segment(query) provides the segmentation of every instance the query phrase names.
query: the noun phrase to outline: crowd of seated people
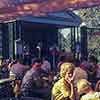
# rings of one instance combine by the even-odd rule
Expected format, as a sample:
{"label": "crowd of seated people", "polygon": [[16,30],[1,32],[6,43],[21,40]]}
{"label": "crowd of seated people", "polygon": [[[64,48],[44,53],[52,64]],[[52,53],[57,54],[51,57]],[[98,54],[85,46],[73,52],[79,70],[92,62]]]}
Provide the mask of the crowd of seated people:
{"label": "crowd of seated people", "polygon": [[[52,89],[52,100],[100,100],[100,91],[99,93],[100,86],[99,88],[100,84],[100,65],[96,64],[98,63],[97,59],[94,55],[90,55],[87,59],[86,61],[86,59],[81,61],[79,59],[69,60],[74,58],[72,57],[74,56],[70,56],[66,57],[67,56],[66,53],[64,57],[63,55],[61,61],[62,62],[59,67],[60,67],[59,70],[60,68],[59,72],[59,76],[57,74],[58,79],[56,83],[55,81],[53,88]],[[74,64],[75,67],[74,67],[73,71],[69,71],[71,66],[70,64]],[[60,73],[64,73],[63,78],[62,77]],[[72,80],[70,83],[69,80],[72,79]],[[81,92],[82,90],[82,94]]]}
{"label": "crowd of seated people", "polygon": [[0,62],[0,80],[8,79],[12,81],[4,82],[0,82],[0,98],[8,97],[38,97],[43,99],[44,100],[100,100],[100,66],[97,59],[94,55],[90,55],[87,59],[83,60],[77,59],[74,58],[72,53],[66,52],[64,52],[60,54],[58,62],[57,61],[58,65],[55,66],[55,70],[52,70],[52,66],[48,59],[48,57],[39,59],[41,58],[33,58],[32,61],[31,65],[26,64],[22,57],[19,57],[19,56],[14,60],[9,60],[1,59]]}
{"label": "crowd of seated people", "polygon": [[[53,78],[50,70],[51,70],[51,66],[48,60],[44,59],[43,60],[39,58],[35,58],[32,60],[32,64],[30,65],[26,65],[22,58],[21,57],[17,57],[17,59],[13,61],[14,60],[10,61],[12,60],[7,61],[3,60],[1,62],[0,69],[0,98],[7,96],[9,97],[12,96],[18,97],[21,96],[29,97],[31,96],[45,98],[45,97],[50,98],[50,91],[51,87],[52,79]],[[5,84],[6,83],[8,83],[11,87],[12,91],[9,90]],[[13,80],[14,84],[12,86],[12,81],[10,84],[8,81],[9,78],[9,80]],[[6,88],[4,89],[2,86],[2,83],[3,84],[4,84]],[[5,92],[10,93],[9,95],[7,94],[5,94]],[[4,82],[5,79],[8,79],[6,80],[7,82]],[[3,81],[1,84],[2,79]],[[2,88],[1,90],[1,86]]]}

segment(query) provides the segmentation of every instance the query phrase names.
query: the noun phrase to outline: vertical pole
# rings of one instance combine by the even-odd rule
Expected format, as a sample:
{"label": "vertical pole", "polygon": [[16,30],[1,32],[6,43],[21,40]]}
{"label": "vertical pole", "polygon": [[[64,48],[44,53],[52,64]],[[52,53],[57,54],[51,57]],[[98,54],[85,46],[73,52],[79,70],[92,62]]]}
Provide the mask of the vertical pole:
{"label": "vertical pole", "polygon": [[[7,58],[5,59],[9,58],[9,34],[8,27],[8,23],[3,23],[2,26],[2,33],[3,31],[2,35],[2,39],[3,37],[2,42],[2,54],[3,58]],[[5,42],[5,40],[6,40],[6,41]]]}
{"label": "vertical pole", "polygon": [[88,49],[87,36],[87,27],[86,26],[82,26],[81,29],[81,56],[83,59],[87,57],[88,57]]}
{"label": "vertical pole", "polygon": [[15,60],[16,50],[16,39],[17,29],[17,25],[15,20],[14,25],[14,58]]}
{"label": "vertical pole", "polygon": [[13,22],[9,22],[8,24],[8,28],[9,38],[9,57],[13,59],[13,52],[14,54],[13,48],[14,50],[13,45],[14,41],[13,40]]}
{"label": "vertical pole", "polygon": [[62,48],[61,43],[61,32],[59,28],[58,35],[58,47],[61,49]]}
{"label": "vertical pole", "polygon": [[41,48],[42,47],[38,48],[39,54],[39,58],[41,58]]}
{"label": "vertical pole", "polygon": [[73,31],[73,50],[74,58],[76,55],[76,33],[75,35],[76,31],[74,26]]}
{"label": "vertical pole", "polygon": [[3,42],[2,41],[3,37],[3,33],[2,26],[4,24],[0,23],[0,57],[4,56],[2,54],[3,50],[2,49]]}
{"label": "vertical pole", "polygon": [[79,47],[77,51],[77,59],[79,59],[80,51],[80,45],[79,32],[79,28],[77,26],[77,41],[76,39],[77,43],[77,44]]}
{"label": "vertical pole", "polygon": [[73,53],[73,30],[71,26],[71,50]]}
{"label": "vertical pole", "polygon": [[23,56],[23,50],[22,37],[22,23],[19,21],[16,22],[17,26],[17,30],[18,34],[17,32],[18,36],[16,40],[16,45],[17,43],[16,49],[17,47],[17,53],[20,57]]}
{"label": "vertical pole", "polygon": [[77,41],[81,41],[79,39],[79,28],[77,26]]}
{"label": "vertical pole", "polygon": [[75,52],[76,54],[75,49],[75,44],[76,40],[75,35],[75,27],[72,27],[71,30],[71,49],[74,56],[75,58]]}

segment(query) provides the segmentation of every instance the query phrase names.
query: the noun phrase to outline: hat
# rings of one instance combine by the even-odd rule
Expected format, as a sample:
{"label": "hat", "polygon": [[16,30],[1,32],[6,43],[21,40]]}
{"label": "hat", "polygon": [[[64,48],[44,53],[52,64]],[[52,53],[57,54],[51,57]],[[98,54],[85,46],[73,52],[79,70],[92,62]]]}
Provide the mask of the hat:
{"label": "hat", "polygon": [[74,64],[70,63],[63,63],[62,65],[61,63],[60,72],[60,77],[65,77],[67,71],[70,70],[74,70],[74,66],[75,68]]}
{"label": "hat", "polygon": [[85,93],[83,92],[91,86],[91,83],[85,79],[80,79],[77,83],[77,87],[79,95],[80,94]]}

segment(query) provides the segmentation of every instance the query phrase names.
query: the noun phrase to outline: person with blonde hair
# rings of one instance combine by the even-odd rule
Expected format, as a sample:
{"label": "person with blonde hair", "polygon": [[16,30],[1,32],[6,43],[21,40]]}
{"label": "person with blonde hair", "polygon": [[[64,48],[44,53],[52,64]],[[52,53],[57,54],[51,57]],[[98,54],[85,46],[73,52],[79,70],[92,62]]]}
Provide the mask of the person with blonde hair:
{"label": "person with blonde hair", "polygon": [[82,79],[78,81],[77,84],[77,90],[79,94],[79,95],[84,94],[81,98],[80,96],[80,100],[100,100],[100,92],[95,92],[92,87],[90,82],[85,79]]}
{"label": "person with blonde hair", "polygon": [[75,94],[73,80],[74,82],[74,71],[75,67],[74,64],[70,63],[63,63],[60,68],[60,78],[54,85],[52,89],[52,100],[75,100]]}

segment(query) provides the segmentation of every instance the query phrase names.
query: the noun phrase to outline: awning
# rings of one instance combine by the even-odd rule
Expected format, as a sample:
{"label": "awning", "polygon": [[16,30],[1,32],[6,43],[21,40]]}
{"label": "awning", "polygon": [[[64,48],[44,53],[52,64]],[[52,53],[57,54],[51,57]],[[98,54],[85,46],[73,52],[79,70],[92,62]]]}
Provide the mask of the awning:
{"label": "awning", "polygon": [[19,16],[23,16],[25,15],[32,14],[34,16],[44,16],[48,13],[50,12],[61,11],[65,9],[77,9],[91,7],[95,6],[99,6],[100,4],[100,0],[0,0],[0,20],[3,20],[1,21],[5,20],[14,19]]}
{"label": "awning", "polygon": [[54,26],[59,28],[70,27],[78,27],[81,23],[82,22],[81,18],[71,11],[69,10],[66,11],[56,12],[49,13],[47,16],[36,17],[31,15],[21,16],[16,19],[17,20],[31,22],[41,24],[45,24],[54,25]]}

